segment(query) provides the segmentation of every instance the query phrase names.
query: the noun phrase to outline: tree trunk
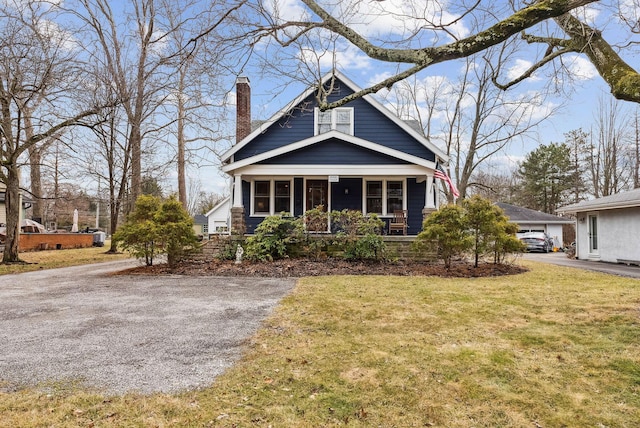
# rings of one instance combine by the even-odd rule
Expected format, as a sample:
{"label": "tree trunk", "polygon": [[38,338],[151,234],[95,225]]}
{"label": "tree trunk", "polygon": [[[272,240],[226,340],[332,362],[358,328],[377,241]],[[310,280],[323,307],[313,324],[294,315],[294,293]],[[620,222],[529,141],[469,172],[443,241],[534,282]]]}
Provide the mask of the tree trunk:
{"label": "tree trunk", "polygon": [[32,202],[32,206],[33,218],[37,218],[40,223],[44,223],[44,208],[42,200],[41,164],[41,149],[35,146],[31,146],[29,149],[30,175]]}
{"label": "tree trunk", "polygon": [[10,263],[19,262],[19,246],[20,214],[21,207],[20,198],[20,191],[19,168],[14,164],[9,164],[7,168],[6,197],[5,196],[6,216],[6,234],[5,247],[3,255],[3,263]]}

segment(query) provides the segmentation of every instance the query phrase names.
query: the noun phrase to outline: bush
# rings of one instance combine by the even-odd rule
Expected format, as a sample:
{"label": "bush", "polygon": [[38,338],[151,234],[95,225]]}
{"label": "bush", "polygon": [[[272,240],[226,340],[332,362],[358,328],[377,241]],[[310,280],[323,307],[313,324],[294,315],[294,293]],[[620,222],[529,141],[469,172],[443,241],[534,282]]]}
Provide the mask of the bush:
{"label": "bush", "polygon": [[473,239],[469,231],[466,217],[463,208],[457,205],[449,204],[441,208],[427,217],[423,223],[423,231],[420,232],[413,244],[415,250],[420,251],[435,252],[439,258],[443,260],[446,268],[450,269],[452,259],[463,254],[473,246]]}
{"label": "bush", "polygon": [[198,241],[193,228],[193,220],[178,201],[173,197],[163,203],[158,197],[147,195],[141,195],[137,200],[133,211],[127,218],[126,223],[114,234],[113,238],[120,247],[129,252],[135,257],[144,259],[147,266],[152,266],[155,255],[160,254],[168,254],[168,264],[173,267],[183,255],[197,247]]}
{"label": "bush", "polygon": [[303,226],[300,220],[281,216],[268,216],[258,226],[255,231],[255,235],[248,238],[246,242],[245,257],[250,260],[261,261],[270,261],[283,258],[288,257],[292,251],[293,247],[301,241],[303,236]]}
{"label": "bush", "polygon": [[345,250],[344,249],[345,258],[359,260],[377,260],[384,259],[386,255],[386,247],[381,235],[370,233],[363,236],[359,236],[354,240],[348,241]]}
{"label": "bush", "polygon": [[515,235],[518,229],[517,225],[510,223],[502,210],[487,199],[477,196],[462,201],[462,206],[448,205],[431,214],[423,223],[423,231],[418,236],[414,244],[414,248],[419,251],[425,250],[434,251],[444,262],[446,267],[449,268],[453,257],[460,256],[469,253],[474,257],[474,266],[478,267],[480,258],[492,255],[494,263],[502,263],[507,254],[522,252],[524,248],[522,244]]}

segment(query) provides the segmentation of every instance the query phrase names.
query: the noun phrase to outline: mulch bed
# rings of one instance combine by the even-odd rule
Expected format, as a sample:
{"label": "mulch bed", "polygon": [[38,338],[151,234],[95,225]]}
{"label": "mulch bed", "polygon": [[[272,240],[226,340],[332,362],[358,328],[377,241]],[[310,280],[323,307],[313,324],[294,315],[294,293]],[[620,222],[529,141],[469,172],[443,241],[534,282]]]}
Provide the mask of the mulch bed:
{"label": "mulch bed", "polygon": [[358,262],[332,258],[317,260],[302,258],[280,260],[269,262],[254,262],[244,261],[238,265],[233,261],[184,262],[171,270],[166,264],[138,267],[119,272],[124,274],[163,275],[167,274],[213,276],[242,276],[273,277],[277,278],[288,277],[322,276],[335,275],[381,275],[458,277],[462,278],[498,276],[519,274],[528,271],[524,267],[513,264],[500,264],[484,263],[475,268],[472,264],[460,261],[453,264],[448,271],[443,264],[409,261],[387,262]]}

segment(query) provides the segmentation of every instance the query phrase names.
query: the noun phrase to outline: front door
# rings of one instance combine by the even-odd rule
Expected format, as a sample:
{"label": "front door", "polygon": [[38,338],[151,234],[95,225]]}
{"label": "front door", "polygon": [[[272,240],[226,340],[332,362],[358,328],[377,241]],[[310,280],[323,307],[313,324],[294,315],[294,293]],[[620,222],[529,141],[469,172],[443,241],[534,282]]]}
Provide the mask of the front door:
{"label": "front door", "polygon": [[[328,180],[306,180],[305,196],[306,194],[305,201],[306,202],[305,209],[306,211],[317,208],[321,205],[322,211],[327,212],[328,208]],[[322,232],[326,232],[328,229],[328,223],[326,218],[320,219],[308,219],[307,227],[309,231]]]}
{"label": "front door", "polygon": [[598,219],[597,215],[589,215],[588,217],[589,249],[589,253],[593,255],[598,255]]}

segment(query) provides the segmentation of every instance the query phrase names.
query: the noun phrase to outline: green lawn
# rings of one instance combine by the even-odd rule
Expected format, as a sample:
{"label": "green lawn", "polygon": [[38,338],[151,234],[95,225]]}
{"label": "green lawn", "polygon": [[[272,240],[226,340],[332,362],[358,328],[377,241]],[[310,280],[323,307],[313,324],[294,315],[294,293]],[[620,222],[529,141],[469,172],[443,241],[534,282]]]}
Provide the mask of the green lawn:
{"label": "green lawn", "polygon": [[0,426],[111,427],[130,426],[313,427],[338,426],[427,427],[633,427],[640,419],[640,281],[550,265],[527,263],[532,271],[518,276],[480,279],[447,279],[428,277],[339,276],[303,279],[252,339],[243,359],[207,389],[172,395],[106,397],[64,384],[0,394]]}
{"label": "green lawn", "polygon": [[121,259],[130,258],[129,253],[109,254],[105,253],[109,248],[110,243],[108,240],[104,247],[95,247],[72,249],[57,250],[37,251],[20,253],[20,258],[27,263],[23,264],[0,264],[0,275],[14,273],[79,265],[111,261]]}

